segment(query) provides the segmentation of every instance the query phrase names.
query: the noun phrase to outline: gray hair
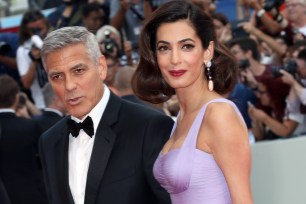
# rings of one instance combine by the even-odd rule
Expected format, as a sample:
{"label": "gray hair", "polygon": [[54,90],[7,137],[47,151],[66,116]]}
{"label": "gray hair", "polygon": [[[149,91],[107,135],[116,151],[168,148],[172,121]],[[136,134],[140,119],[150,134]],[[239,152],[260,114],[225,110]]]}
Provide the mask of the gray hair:
{"label": "gray hair", "polygon": [[90,32],[84,27],[77,26],[74,26],[70,27],[64,27],[51,32],[46,37],[43,42],[43,46],[41,50],[41,55],[44,67],[46,68],[45,61],[46,58],[49,53],[59,50],[72,45],[80,44],[84,44],[87,48],[87,52],[92,58],[95,64],[98,65],[99,61],[99,57],[101,56],[101,52],[99,48],[99,45],[95,36],[95,35]]}
{"label": "gray hair", "polygon": [[52,87],[50,83],[46,83],[42,90],[45,103],[47,107],[54,101],[55,95],[55,94]]}

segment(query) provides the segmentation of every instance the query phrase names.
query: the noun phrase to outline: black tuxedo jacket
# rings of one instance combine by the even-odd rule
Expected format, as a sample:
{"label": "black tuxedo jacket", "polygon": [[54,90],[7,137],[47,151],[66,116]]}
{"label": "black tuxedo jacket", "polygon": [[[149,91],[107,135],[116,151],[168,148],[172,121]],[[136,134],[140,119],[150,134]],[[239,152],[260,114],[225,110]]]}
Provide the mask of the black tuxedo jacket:
{"label": "black tuxedo jacket", "polygon": [[43,204],[47,203],[47,199],[43,177],[39,159],[38,156],[38,140],[41,133],[42,133],[36,121],[17,117],[14,113],[8,112],[0,113],[0,120],[2,127],[2,132],[0,144],[0,176],[2,179],[8,194],[13,204],[17,203],[32,204]]}
{"label": "black tuxedo jacket", "polygon": [[[157,182],[153,176],[152,170],[154,162],[167,139],[169,138],[173,123],[172,119],[158,112],[140,105],[124,101],[113,94],[112,93],[95,135],[95,140],[90,161],[85,192],[85,204],[151,204],[160,203],[165,204],[170,202],[169,196],[166,192]],[[45,177],[50,200],[52,204],[74,204],[69,186],[68,175],[68,149],[69,135],[66,124],[67,117],[66,117],[42,135],[40,142],[40,149]]]}
{"label": "black tuxedo jacket", "polygon": [[43,110],[42,115],[35,117],[35,120],[37,120],[39,125],[43,132],[44,132],[54,125],[56,123],[62,119],[63,117],[56,113],[51,111],[45,110]]}

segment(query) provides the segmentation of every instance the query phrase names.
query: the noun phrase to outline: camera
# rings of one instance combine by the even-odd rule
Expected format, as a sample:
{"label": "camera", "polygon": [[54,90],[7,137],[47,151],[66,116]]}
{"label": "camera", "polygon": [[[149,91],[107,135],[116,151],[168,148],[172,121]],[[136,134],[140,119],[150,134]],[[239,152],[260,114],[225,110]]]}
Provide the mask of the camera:
{"label": "camera", "polygon": [[5,42],[4,41],[0,41],[0,55],[8,55],[8,54],[11,50],[11,46]]}
{"label": "camera", "polygon": [[264,6],[264,10],[269,11],[270,11],[274,8],[277,8],[281,6],[284,2],[284,0],[266,0]]}
{"label": "camera", "polygon": [[102,47],[103,45],[104,51],[104,52],[113,53],[116,48],[118,49],[118,46],[114,39],[113,40],[110,36],[111,32],[110,30],[105,30],[104,32],[105,38],[101,43]]}
{"label": "camera", "polygon": [[39,49],[41,49],[43,45],[43,42],[41,38],[37,35],[33,35],[31,38],[31,41],[33,45],[33,47],[35,47]]}
{"label": "camera", "polygon": [[250,68],[250,63],[248,59],[243,59],[239,61],[238,65],[241,70],[246,70],[249,66]]}
{"label": "camera", "polygon": [[282,75],[282,73],[281,75],[280,70],[284,70],[291,74],[294,78],[297,71],[297,65],[295,61],[293,60],[288,60],[288,62],[283,66],[273,66],[272,69],[272,73],[275,78],[283,76]]}

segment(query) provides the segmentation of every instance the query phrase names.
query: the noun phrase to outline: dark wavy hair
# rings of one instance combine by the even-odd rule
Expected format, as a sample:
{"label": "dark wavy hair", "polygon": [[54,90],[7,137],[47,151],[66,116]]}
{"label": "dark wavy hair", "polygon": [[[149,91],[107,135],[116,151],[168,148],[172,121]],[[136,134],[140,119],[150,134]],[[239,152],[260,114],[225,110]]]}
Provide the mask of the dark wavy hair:
{"label": "dark wavy hair", "polygon": [[[156,51],[156,37],[157,29],[164,23],[176,22],[180,20],[188,20],[190,24],[194,29],[197,35],[201,40],[203,48],[207,49],[212,40],[214,43],[214,56],[212,60],[211,74],[214,82],[214,91],[220,94],[228,93],[233,88],[236,83],[238,70],[235,59],[226,47],[218,43],[215,36],[213,23],[212,19],[199,8],[189,1],[183,0],[176,1],[171,1],[160,6],[152,15],[145,24],[140,39],[140,59],[139,64],[132,80],[133,89],[136,95],[142,99],[154,103],[160,103],[165,101],[175,94],[175,90],[169,86],[162,76],[157,62]],[[203,77],[207,77],[207,73],[203,72]]]}
{"label": "dark wavy hair", "polygon": [[279,121],[282,121],[285,115],[286,103],[286,98],[288,95],[290,90],[290,86],[284,83],[281,78],[275,78],[272,76],[264,76],[260,81],[266,88],[267,93],[270,99],[271,107],[273,113],[273,117]]}
{"label": "dark wavy hair", "polygon": [[[44,15],[38,10],[32,10],[28,11],[23,15],[20,26],[19,27],[19,44],[21,45],[29,39],[31,38],[32,34],[31,30],[27,27],[29,23],[34,22],[41,19],[45,19]],[[47,27],[49,25],[46,20]]]}

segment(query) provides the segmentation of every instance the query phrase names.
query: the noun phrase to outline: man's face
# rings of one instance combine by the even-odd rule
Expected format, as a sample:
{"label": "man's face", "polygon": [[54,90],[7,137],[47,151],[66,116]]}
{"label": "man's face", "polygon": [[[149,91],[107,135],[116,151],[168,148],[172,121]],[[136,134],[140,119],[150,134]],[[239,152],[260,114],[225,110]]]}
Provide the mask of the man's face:
{"label": "man's face", "polygon": [[288,15],[289,20],[295,23],[300,20],[303,15],[305,15],[306,9],[306,5],[302,4],[299,0],[287,0],[286,3],[286,8]]}
{"label": "man's face", "polygon": [[107,65],[107,75],[105,79],[105,84],[112,86],[114,82],[115,76],[119,68],[119,63],[112,58],[108,58],[106,59]]}
{"label": "man's face", "polygon": [[305,61],[301,59],[297,59],[296,61],[297,65],[297,71],[300,77],[304,79],[306,78],[306,63]]}
{"label": "man's face", "polygon": [[[27,24],[27,28],[31,30],[32,34],[36,34],[40,36],[42,39],[45,38],[48,32],[48,27],[46,21],[46,19],[41,19],[34,21]],[[37,32],[39,33],[36,33]]]}
{"label": "man's face", "polygon": [[106,76],[107,65],[104,56],[100,56],[98,65],[96,64],[92,58],[87,52],[86,46],[82,44],[75,44],[50,53],[45,59],[46,70],[48,74],[49,80],[55,92],[63,102],[68,113],[75,117],[82,119],[95,107],[102,97],[103,93],[103,81]]}
{"label": "man's face", "polygon": [[84,25],[87,29],[95,34],[100,27],[102,26],[104,18],[104,13],[102,9],[101,9],[97,11],[92,11],[87,17],[83,17],[83,23]]}
{"label": "man's face", "polygon": [[238,61],[246,59],[245,53],[244,52],[240,47],[239,45],[235,45],[230,48],[231,53],[235,56],[236,60]]}

